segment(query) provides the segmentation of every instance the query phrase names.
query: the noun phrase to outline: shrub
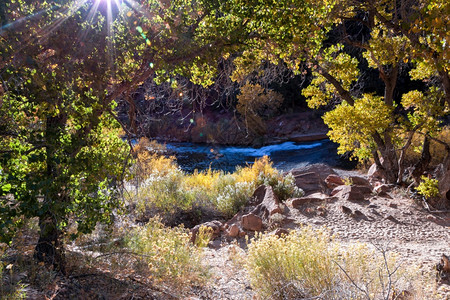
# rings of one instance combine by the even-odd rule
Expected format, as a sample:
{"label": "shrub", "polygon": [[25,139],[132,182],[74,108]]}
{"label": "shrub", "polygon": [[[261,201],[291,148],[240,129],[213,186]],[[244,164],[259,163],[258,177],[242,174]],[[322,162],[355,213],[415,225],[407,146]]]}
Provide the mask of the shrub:
{"label": "shrub", "polygon": [[178,169],[173,169],[163,173],[155,172],[150,175],[144,182],[136,194],[137,204],[139,211],[144,212],[149,208],[153,208],[154,207],[166,213],[173,213],[179,210],[187,210],[191,208],[194,200],[193,194],[183,188],[183,181],[185,177],[184,173]]}
{"label": "shrub", "polygon": [[169,228],[164,226],[159,218],[157,217],[151,219],[145,226],[137,228],[130,233],[127,239],[126,244],[129,249],[139,256],[136,267],[138,269],[143,269],[139,264],[144,264],[152,277],[158,280],[174,284],[178,286],[186,284],[194,283],[198,284],[203,282],[206,277],[206,273],[201,264],[201,251],[195,246],[190,241],[188,230],[181,227]]}
{"label": "shrub", "polygon": [[232,184],[224,186],[223,190],[221,190],[215,201],[215,205],[219,211],[227,217],[231,217],[235,214],[242,208],[243,208],[250,198],[254,190],[253,185],[247,182],[238,182],[234,181]]}
{"label": "shrub", "polygon": [[219,171],[208,170],[201,172],[196,171],[190,175],[180,170],[171,159],[154,156],[147,161],[148,168],[145,179],[138,187],[134,189],[135,193],[131,193],[127,195],[129,201],[136,203],[139,212],[143,213],[154,207],[164,213],[173,214],[174,212],[191,210],[194,206],[210,207],[227,217],[231,217],[241,209],[247,203],[257,186],[264,184],[272,186],[276,195],[282,200],[292,197],[298,197],[304,194],[302,190],[296,187],[294,177],[290,175],[284,176],[275,169],[267,156],[255,161],[254,165],[238,168],[235,173],[230,174]]}
{"label": "shrub", "polygon": [[421,178],[422,180],[417,188],[418,193],[426,197],[427,198],[431,198],[435,197],[439,195],[438,180],[436,179],[429,178],[426,176],[422,176]]}
{"label": "shrub", "polygon": [[248,249],[248,260],[246,265],[252,285],[257,291],[262,296],[269,299],[292,299],[305,297],[309,295],[320,295],[322,291],[330,289],[333,283],[335,271],[332,264],[333,253],[328,246],[328,236],[324,231],[314,232],[310,227],[305,227],[299,232],[295,232],[280,238],[275,235],[260,235],[249,244]]}
{"label": "shrub", "polygon": [[418,274],[418,270],[400,268],[397,257],[386,249],[378,246],[371,250],[366,244],[343,245],[333,241],[325,230],[314,230],[309,227],[304,227],[298,231],[294,231],[287,235],[280,237],[268,234],[256,236],[248,246],[248,258],[245,266],[249,274],[252,286],[263,299],[297,299],[309,297],[318,297],[322,299],[390,299],[394,293],[400,293],[405,290],[416,295],[420,295],[420,287],[425,286],[420,280],[426,280]]}

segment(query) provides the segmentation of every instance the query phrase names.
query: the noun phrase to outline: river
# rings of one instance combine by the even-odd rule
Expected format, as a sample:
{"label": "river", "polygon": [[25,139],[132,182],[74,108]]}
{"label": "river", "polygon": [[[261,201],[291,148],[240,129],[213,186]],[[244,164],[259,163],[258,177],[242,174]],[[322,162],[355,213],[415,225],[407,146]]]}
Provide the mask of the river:
{"label": "river", "polygon": [[186,143],[169,143],[165,146],[176,156],[179,166],[185,171],[190,173],[196,170],[204,170],[210,167],[214,170],[222,170],[228,172],[233,172],[237,166],[242,166],[253,163],[256,159],[265,155],[269,156],[275,167],[280,170],[285,171],[315,163],[324,163],[336,168],[347,169],[355,168],[355,164],[342,157],[337,154],[337,145],[327,139],[318,141],[301,143],[291,142],[285,142],[280,144],[270,145],[259,148],[217,145]]}

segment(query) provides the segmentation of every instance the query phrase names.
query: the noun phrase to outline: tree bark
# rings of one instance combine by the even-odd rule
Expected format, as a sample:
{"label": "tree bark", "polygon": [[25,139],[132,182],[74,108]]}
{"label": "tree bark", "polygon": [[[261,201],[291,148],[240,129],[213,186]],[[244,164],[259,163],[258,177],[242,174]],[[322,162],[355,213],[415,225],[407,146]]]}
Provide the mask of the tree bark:
{"label": "tree bark", "polygon": [[417,163],[414,166],[411,174],[414,180],[416,186],[420,183],[420,178],[424,173],[428,167],[431,161],[430,146],[430,139],[427,134],[426,136],[425,134],[423,145],[422,154],[421,152],[421,157]]}
{"label": "tree bark", "polygon": [[53,266],[55,270],[65,273],[65,262],[64,255],[63,246],[60,241],[60,232],[57,227],[57,222],[56,217],[47,212],[47,213],[39,218],[40,236],[37,244],[35,248],[34,258],[40,262],[44,262],[47,266]]}
{"label": "tree bark", "polygon": [[60,167],[58,161],[57,152],[60,147],[60,136],[63,132],[67,119],[65,115],[61,114],[56,116],[48,117],[46,121],[45,137],[46,143],[46,173],[47,181],[51,183],[43,189],[44,196],[44,200],[41,204],[41,213],[39,217],[39,226],[40,228],[39,239],[35,249],[34,257],[39,261],[52,266],[57,270],[64,272],[64,260],[63,247],[60,241],[60,231],[58,228],[58,213],[54,210],[63,200],[59,191],[61,182],[58,182],[59,172]]}
{"label": "tree bark", "polygon": [[378,132],[375,132],[372,136],[376,144],[381,156],[382,160],[378,158],[378,153],[376,157],[374,156],[376,162],[378,161],[377,165],[382,168],[380,168],[387,183],[396,183],[398,174],[398,166],[397,155],[394,147],[390,139],[389,133],[384,134],[386,135],[384,141]]}

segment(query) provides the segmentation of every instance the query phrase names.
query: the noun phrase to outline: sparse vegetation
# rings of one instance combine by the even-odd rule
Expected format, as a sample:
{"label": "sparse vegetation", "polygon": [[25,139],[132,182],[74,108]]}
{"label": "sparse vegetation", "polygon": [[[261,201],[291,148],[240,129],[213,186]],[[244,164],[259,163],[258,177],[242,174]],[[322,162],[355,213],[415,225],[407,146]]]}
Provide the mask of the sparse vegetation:
{"label": "sparse vegetation", "polygon": [[423,282],[430,279],[421,276],[416,269],[401,264],[395,254],[380,246],[374,245],[376,249],[371,249],[368,245],[359,243],[346,246],[337,242],[324,230],[314,230],[309,227],[303,227],[298,231],[279,237],[275,235],[261,234],[255,237],[248,246],[248,258],[246,266],[252,285],[263,299],[298,299],[316,297],[323,299],[391,299],[392,295],[404,292],[413,295],[418,299],[422,299],[423,294]]}
{"label": "sparse vegetation", "polygon": [[[208,170],[200,172],[196,171],[192,174],[186,174],[178,167],[172,158],[166,158],[155,154],[149,155],[135,150],[137,155],[135,171],[138,177],[142,179],[138,185],[130,186],[130,191],[126,195],[127,202],[135,203],[140,213],[146,213],[155,208],[162,213],[173,214],[174,212],[191,210],[195,206],[209,207],[226,217],[231,217],[245,205],[259,185],[264,184],[272,186],[276,195],[282,201],[290,197],[300,197],[304,192],[296,186],[293,176],[289,174],[285,176],[275,169],[267,156],[257,160],[250,166],[236,168],[236,172],[230,174],[219,171]],[[146,148],[139,143],[137,149]],[[143,144],[149,143],[144,139]]]}
{"label": "sparse vegetation", "polygon": [[198,284],[204,281],[206,277],[206,271],[201,264],[201,250],[190,242],[189,231],[182,227],[169,228],[164,226],[159,218],[155,217],[150,220],[146,225],[136,228],[127,235],[126,248],[130,249],[135,257],[134,269],[138,270],[159,281],[168,282],[178,287],[184,286],[188,287],[192,284]]}

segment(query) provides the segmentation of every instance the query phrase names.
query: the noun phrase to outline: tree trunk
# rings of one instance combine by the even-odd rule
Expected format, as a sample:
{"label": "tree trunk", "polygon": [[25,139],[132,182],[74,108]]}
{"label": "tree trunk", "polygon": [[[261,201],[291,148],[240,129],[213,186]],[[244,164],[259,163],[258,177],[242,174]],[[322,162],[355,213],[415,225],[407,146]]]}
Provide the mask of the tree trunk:
{"label": "tree trunk", "polygon": [[39,220],[40,234],[38,242],[35,248],[34,258],[40,262],[44,262],[47,266],[53,266],[55,269],[64,273],[65,272],[64,257],[63,247],[60,241],[60,233],[57,227],[57,222],[55,218],[50,213],[46,213],[46,214],[40,217]]}
{"label": "tree trunk", "polygon": [[46,178],[50,185],[43,187],[44,200],[41,204],[41,208],[42,214],[39,215],[39,220],[40,234],[38,242],[35,248],[34,258],[39,261],[51,266],[60,271],[64,272],[64,262],[63,247],[60,238],[60,231],[58,228],[58,219],[62,216],[58,216],[56,209],[63,200],[59,192],[63,184],[60,180],[60,163],[57,154],[58,149],[60,149],[60,138],[64,128],[67,118],[63,115],[48,117],[46,121],[45,139],[47,144],[46,149]]}
{"label": "tree trunk", "polygon": [[377,147],[382,159],[377,158],[379,153],[375,152],[377,155],[374,155],[375,161],[380,169],[383,173],[383,176],[388,183],[396,183],[397,181],[399,168],[398,165],[397,154],[394,146],[391,141],[389,132],[386,132],[384,141],[378,133],[373,134],[372,136],[374,140],[377,145]]}
{"label": "tree trunk", "polygon": [[420,183],[420,178],[424,173],[427,169],[431,161],[430,146],[430,139],[426,134],[424,138],[422,153],[420,159],[414,166],[411,174],[414,180],[416,186]]}

